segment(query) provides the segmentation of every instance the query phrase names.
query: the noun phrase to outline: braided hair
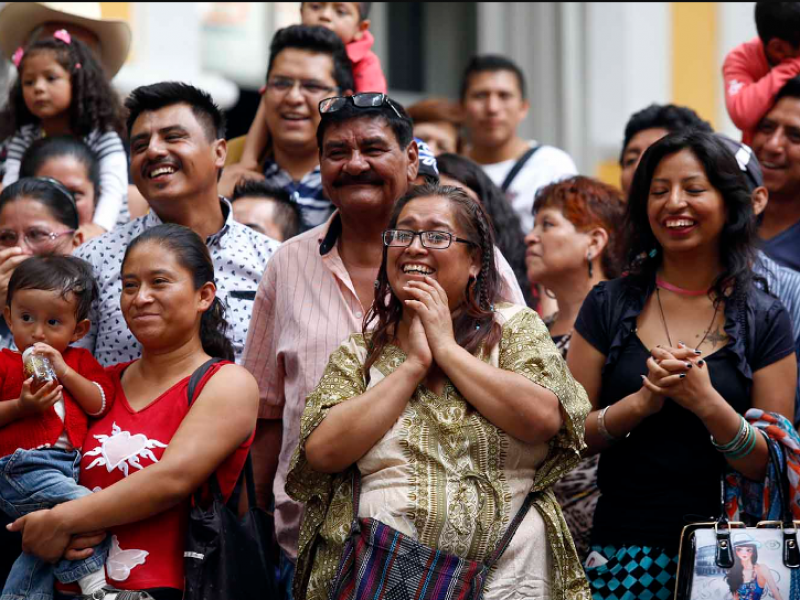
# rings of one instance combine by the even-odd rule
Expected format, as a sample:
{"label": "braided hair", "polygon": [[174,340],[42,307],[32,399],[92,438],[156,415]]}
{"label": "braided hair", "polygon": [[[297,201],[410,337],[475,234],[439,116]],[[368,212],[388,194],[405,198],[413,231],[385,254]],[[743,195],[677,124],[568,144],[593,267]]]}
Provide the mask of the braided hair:
{"label": "braided hair", "polygon": [[31,57],[42,52],[51,52],[54,58],[70,76],[71,92],[72,97],[69,112],[71,134],[84,138],[96,130],[102,132],[114,131],[118,134],[122,132],[121,104],[102,68],[91,49],[73,36],[69,44],[53,36],[35,41],[27,46],[18,68],[19,75],[10,92],[6,116],[17,130],[28,124],[38,124],[40,119],[31,113],[24,100],[23,91],[23,78],[26,61]]}
{"label": "braided hair", "polygon": [[[494,233],[489,219],[482,205],[471,198],[459,187],[430,184],[414,187],[395,204],[388,228],[395,228],[401,213],[407,204],[417,199],[435,197],[447,199],[459,226],[468,238],[474,241],[479,246],[472,251],[479,253],[481,267],[477,277],[470,277],[459,305],[453,312],[453,329],[456,342],[473,355],[477,352],[488,353],[500,340],[501,328],[494,318],[494,303],[499,299],[500,281],[494,257]],[[388,277],[387,264],[388,249],[384,245],[382,262],[376,283],[375,300],[364,321],[363,332],[367,344],[368,354],[364,367],[365,378],[369,382],[369,370],[381,354],[386,344],[394,340],[397,327],[402,318],[403,306],[391,288]]]}

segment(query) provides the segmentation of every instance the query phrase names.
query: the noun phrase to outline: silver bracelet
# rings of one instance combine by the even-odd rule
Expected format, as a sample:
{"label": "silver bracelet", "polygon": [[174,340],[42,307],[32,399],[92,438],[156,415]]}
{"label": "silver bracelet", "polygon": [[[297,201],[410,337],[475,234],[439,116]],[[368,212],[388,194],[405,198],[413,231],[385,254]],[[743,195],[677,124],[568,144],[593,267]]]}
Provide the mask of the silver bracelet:
{"label": "silver bracelet", "polygon": [[608,430],[605,424],[605,416],[610,407],[610,405],[601,410],[598,415],[597,424],[598,422],[598,430],[607,442],[616,442],[622,439],[624,439],[630,436],[630,431],[625,435],[621,437],[616,437],[611,434]]}

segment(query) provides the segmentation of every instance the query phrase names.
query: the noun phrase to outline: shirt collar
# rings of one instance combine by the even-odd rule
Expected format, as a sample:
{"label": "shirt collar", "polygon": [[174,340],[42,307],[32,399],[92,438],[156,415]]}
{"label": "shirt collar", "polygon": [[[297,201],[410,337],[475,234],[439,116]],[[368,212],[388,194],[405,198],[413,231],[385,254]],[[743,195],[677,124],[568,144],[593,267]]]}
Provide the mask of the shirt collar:
{"label": "shirt collar", "polygon": [[319,251],[321,256],[325,256],[335,247],[342,230],[341,219],[338,210],[328,219],[327,229],[320,232],[320,236],[318,240],[320,245]]}
{"label": "shirt collar", "polygon": [[[220,230],[206,239],[206,246],[218,245],[224,249],[227,240],[226,235],[234,222],[233,217],[232,206],[229,200],[223,196],[219,196],[224,221],[223,226]],[[163,222],[154,210],[150,209],[145,217],[145,228],[148,229],[163,224]]]}
{"label": "shirt collar", "polygon": [[364,59],[365,57],[370,51],[374,43],[374,38],[370,32],[367,30],[362,33],[364,34],[360,40],[353,41],[346,45],[346,51],[352,63],[357,63]]}

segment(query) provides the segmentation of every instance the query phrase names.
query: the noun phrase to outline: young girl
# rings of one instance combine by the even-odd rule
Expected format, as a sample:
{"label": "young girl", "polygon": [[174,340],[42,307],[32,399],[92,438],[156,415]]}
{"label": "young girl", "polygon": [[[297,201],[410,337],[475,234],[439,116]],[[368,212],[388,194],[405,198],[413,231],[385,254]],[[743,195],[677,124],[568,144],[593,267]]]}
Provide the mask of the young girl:
{"label": "young girl", "polygon": [[25,49],[19,48],[12,58],[20,73],[9,97],[9,108],[16,132],[9,144],[3,187],[18,180],[21,161],[26,149],[40,137],[69,134],[82,138],[99,158],[101,193],[95,210],[92,225],[104,231],[110,230],[127,212],[127,159],[119,134],[122,125],[118,98],[106,78],[101,67],[88,47],[78,40],[71,37],[67,30],[59,30],[50,38],[38,40]]}

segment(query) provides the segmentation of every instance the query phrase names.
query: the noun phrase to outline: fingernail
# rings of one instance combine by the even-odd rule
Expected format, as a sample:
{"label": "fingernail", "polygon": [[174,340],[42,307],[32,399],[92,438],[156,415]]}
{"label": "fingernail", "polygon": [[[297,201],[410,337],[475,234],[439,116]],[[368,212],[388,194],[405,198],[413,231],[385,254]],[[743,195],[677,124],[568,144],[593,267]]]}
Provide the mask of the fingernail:
{"label": "fingernail", "polygon": [[698,361],[698,365],[701,366],[703,366],[705,363],[705,361],[701,359],[701,360]]}
{"label": "fingernail", "polygon": [[679,375],[679,378],[682,379],[686,377],[686,375],[687,374],[683,373]]}
{"label": "fingernail", "polygon": [[640,375],[640,376],[643,381],[647,378],[646,377],[645,375]]}
{"label": "fingernail", "polygon": [[687,368],[692,368],[693,366],[693,364],[689,362],[686,362],[685,364]]}
{"label": "fingernail", "polygon": [[703,352],[697,349],[695,349],[694,352],[697,355],[701,355],[702,353]]}

